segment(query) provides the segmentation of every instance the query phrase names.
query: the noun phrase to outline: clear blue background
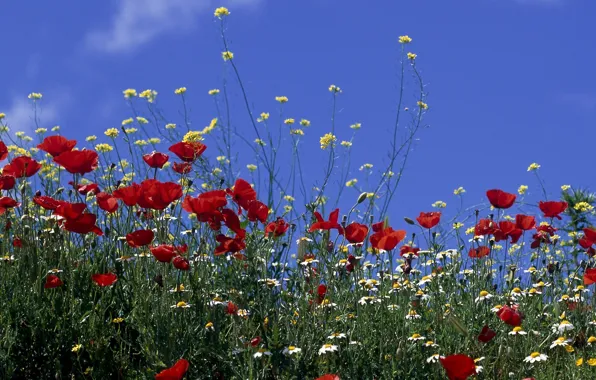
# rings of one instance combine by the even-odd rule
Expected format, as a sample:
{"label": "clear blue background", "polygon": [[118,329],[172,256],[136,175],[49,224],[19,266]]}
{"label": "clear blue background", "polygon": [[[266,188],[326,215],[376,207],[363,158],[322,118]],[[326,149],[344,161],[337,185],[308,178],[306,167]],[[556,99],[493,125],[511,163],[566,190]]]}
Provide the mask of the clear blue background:
{"label": "clear blue background", "polygon": [[[291,1],[252,0],[215,2],[196,0],[122,0],[85,2],[5,1],[0,4],[2,19],[0,74],[0,112],[5,112],[12,130],[34,131],[26,96],[32,91],[44,93],[42,126],[61,125],[63,134],[83,142],[86,135],[95,134],[104,140],[103,131],[132,116],[121,94],[125,88],[157,89],[159,101],[176,123],[181,121],[173,89],[186,85],[194,121],[202,128],[216,114],[207,90],[220,87],[224,71],[218,25],[212,14],[216,6],[228,6],[232,13],[228,21],[231,46],[256,113],[266,111],[276,114],[275,95],[289,96],[286,116],[313,121],[302,146],[304,165],[320,175],[323,170],[318,163],[327,156],[318,147],[318,138],[330,130],[330,95],[326,88],[332,83],[341,87],[337,134],[339,139],[350,138],[349,124],[363,123],[354,145],[352,178],[361,178],[357,168],[365,162],[381,163],[387,147],[385,136],[393,123],[397,90],[397,36],[407,34],[415,40],[407,49],[418,54],[418,64],[427,85],[430,127],[422,132],[390,211],[392,219],[431,210],[431,202],[441,199],[451,207],[458,204],[452,189],[465,186],[468,206],[485,201],[484,191],[495,186],[514,193],[520,184],[528,184],[530,196],[541,197],[536,180],[526,170],[530,163],[537,162],[553,198],[557,198],[560,184],[594,187],[594,142],[596,138],[596,51],[594,47],[596,3],[589,0],[516,0],[384,1],[373,2],[317,0]],[[251,141],[255,137],[241,104],[236,102],[232,120],[240,131],[243,127]],[[238,98],[238,88],[233,85],[232,98]],[[255,162],[247,152],[244,164]]]}

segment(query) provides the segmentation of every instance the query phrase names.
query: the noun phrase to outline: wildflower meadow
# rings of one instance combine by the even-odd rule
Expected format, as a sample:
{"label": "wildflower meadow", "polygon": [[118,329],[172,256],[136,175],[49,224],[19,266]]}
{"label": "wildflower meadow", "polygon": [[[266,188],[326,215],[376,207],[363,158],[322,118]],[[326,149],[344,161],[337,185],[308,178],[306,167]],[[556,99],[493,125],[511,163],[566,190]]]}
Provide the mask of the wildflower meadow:
{"label": "wildflower meadow", "polygon": [[[51,100],[36,91],[27,95],[35,128],[30,134],[11,123],[11,113],[0,113],[0,379],[293,379],[326,380],[353,379],[596,379],[596,315],[593,285],[596,281],[595,197],[589,190],[569,184],[547,191],[538,162],[526,167],[540,191],[527,198],[527,188],[484,188],[480,205],[468,199],[465,187],[454,188],[448,205],[440,200],[413,215],[400,214],[398,189],[410,162],[417,159],[414,149],[432,111],[432,70],[416,47],[416,35],[392,37],[397,70],[395,112],[376,145],[367,148],[372,161],[365,163],[352,152],[365,125],[342,118],[343,83],[335,83],[319,90],[327,96],[328,117],[322,126],[288,111],[293,99],[286,94],[271,94],[268,104],[255,104],[251,98],[252,76],[232,47],[228,27],[238,14],[221,6],[212,13],[221,41],[220,58],[228,76],[219,88],[125,89],[115,96],[127,104],[127,115],[114,117],[106,130],[85,130],[86,139],[75,139],[44,121],[43,108]],[[193,97],[199,90],[209,95],[210,103],[200,104]],[[496,162],[499,154],[490,152],[483,159]],[[161,107],[164,97],[176,107]],[[199,121],[191,109],[201,108]]]}

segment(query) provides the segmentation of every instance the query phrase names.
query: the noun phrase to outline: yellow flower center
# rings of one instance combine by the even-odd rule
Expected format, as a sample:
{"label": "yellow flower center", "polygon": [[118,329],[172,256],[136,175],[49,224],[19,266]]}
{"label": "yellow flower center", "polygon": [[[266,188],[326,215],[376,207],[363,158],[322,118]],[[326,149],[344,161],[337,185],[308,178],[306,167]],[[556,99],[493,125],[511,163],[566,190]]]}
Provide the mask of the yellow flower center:
{"label": "yellow flower center", "polygon": [[514,327],[513,331],[515,332],[519,332],[523,330],[520,326],[515,326],[517,327]]}
{"label": "yellow flower center", "polygon": [[293,351],[297,348],[294,346],[289,346],[288,349],[289,351]]}
{"label": "yellow flower center", "polygon": [[538,352],[534,352],[529,355],[533,358],[536,358],[540,356],[540,353]]}
{"label": "yellow flower center", "polygon": [[414,334],[413,334],[411,338],[413,339],[417,339],[421,337],[421,335],[416,333]]}
{"label": "yellow flower center", "polygon": [[179,302],[175,305],[180,308],[181,307],[185,307],[187,305],[186,302],[182,301]]}
{"label": "yellow flower center", "polygon": [[482,290],[480,293],[480,297],[485,297],[490,294],[485,290]]}

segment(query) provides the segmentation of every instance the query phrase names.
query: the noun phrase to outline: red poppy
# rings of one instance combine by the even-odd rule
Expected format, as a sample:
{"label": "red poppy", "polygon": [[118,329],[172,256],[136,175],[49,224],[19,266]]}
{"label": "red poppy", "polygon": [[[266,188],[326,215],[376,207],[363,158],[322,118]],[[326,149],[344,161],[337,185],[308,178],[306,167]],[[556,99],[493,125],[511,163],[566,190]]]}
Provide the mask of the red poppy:
{"label": "red poppy", "polygon": [[20,206],[20,203],[10,197],[2,196],[4,197],[0,197],[0,215],[3,215],[6,211],[8,209],[18,207]]}
{"label": "red poppy", "polygon": [[263,203],[257,200],[256,200],[249,203],[247,211],[247,219],[254,222],[258,220],[262,223],[266,222],[269,212],[269,208]]}
{"label": "red poppy", "polygon": [[420,248],[414,248],[410,246],[406,245],[405,245],[400,248],[400,256],[404,257],[405,255],[409,256],[413,255],[417,257],[419,256],[418,251],[419,253]]}
{"label": "red poppy", "polygon": [[228,301],[226,307],[226,313],[232,315],[236,315],[239,309],[237,305],[230,301]]}
{"label": "red poppy", "polygon": [[482,329],[477,339],[481,342],[486,343],[490,341],[496,336],[496,332],[488,327],[488,325],[485,325]]}
{"label": "red poppy", "polygon": [[256,200],[257,194],[255,190],[251,186],[248,182],[242,179],[237,179],[232,189],[226,189],[226,193],[230,195],[233,201],[239,205],[242,209],[247,210],[250,203]]}
{"label": "red poppy", "polygon": [[283,218],[279,217],[276,220],[271,222],[266,226],[265,231],[265,236],[268,238],[269,234],[273,234],[273,237],[278,237],[283,235],[288,230],[290,226]]}
{"label": "red poppy", "polygon": [[240,221],[238,217],[232,210],[226,208],[222,210],[223,220],[226,226],[231,230],[237,234],[237,237],[244,239],[246,232],[240,225]]}
{"label": "red poppy", "polygon": [[596,229],[592,228],[585,228],[583,229],[584,235],[584,237],[588,240],[594,243],[596,242]]}
{"label": "red poppy", "polygon": [[552,244],[550,237],[552,237],[557,230],[557,229],[549,225],[541,225],[536,227],[537,233],[532,236],[533,240],[530,247],[534,249],[538,248],[542,243],[547,244]]}
{"label": "red poppy", "polygon": [[155,377],[156,380],[182,380],[189,368],[189,362],[184,359],[179,359],[173,366],[158,373]]}
{"label": "red poppy", "polygon": [[534,216],[530,216],[521,214],[517,214],[519,215],[516,215],[516,227],[522,230],[526,231],[535,228],[536,224],[536,222]]}
{"label": "red poppy", "polygon": [[590,285],[596,282],[596,268],[589,268],[585,270],[584,275],[584,285]]}
{"label": "red poppy", "polygon": [[33,199],[34,203],[35,203],[39,206],[47,210],[55,211],[61,204],[66,203],[66,202],[58,200],[56,200],[48,196],[35,196]]}
{"label": "red poppy", "polygon": [[353,244],[358,244],[363,243],[368,233],[369,229],[366,225],[354,222],[346,226],[344,233],[346,240]]}
{"label": "red poppy", "polygon": [[457,354],[444,357],[440,357],[440,361],[444,369],[446,370],[449,380],[466,380],[471,376],[476,374],[475,363],[473,359],[466,355],[461,354]]}
{"label": "red poppy", "polygon": [[513,327],[520,326],[522,322],[522,316],[520,312],[516,309],[512,308],[508,306],[502,306],[497,313],[498,317],[505,323]]}
{"label": "red poppy", "polygon": [[182,162],[184,163],[173,163],[172,168],[174,171],[180,174],[189,174],[192,168],[192,164],[187,162]]}
{"label": "red poppy", "polygon": [[0,162],[8,157],[8,151],[7,147],[4,142],[0,140]]}
{"label": "red poppy", "polygon": [[481,258],[487,256],[490,252],[490,251],[489,247],[485,246],[480,246],[482,247],[474,248],[470,248],[468,255],[471,258]]}
{"label": "red poppy", "polygon": [[142,230],[138,230],[133,232],[126,235],[126,240],[129,246],[133,248],[137,248],[151,244],[154,238],[154,232],[151,230],[146,229]]}
{"label": "red poppy", "polygon": [[318,298],[317,299],[317,303],[321,304],[325,298],[327,293],[327,286],[324,284],[320,284],[317,288],[317,294]]}
{"label": "red poppy", "polygon": [[118,199],[122,200],[126,205],[131,207],[137,204],[141,191],[141,185],[134,183],[129,186],[120,188],[114,191],[113,192],[113,196]]}
{"label": "red poppy", "polygon": [[35,160],[27,156],[18,156],[20,157],[13,158],[11,162],[3,167],[3,175],[10,175],[16,178],[30,177],[34,175],[41,169],[41,165]]}
{"label": "red poppy", "polygon": [[215,190],[200,194],[196,199],[188,196],[183,200],[182,208],[188,212],[196,214],[197,220],[200,222],[205,222],[209,223],[211,229],[216,230],[220,229],[223,218],[221,208],[227,204],[226,193],[224,190]]}
{"label": "red poppy", "polygon": [[317,221],[311,225],[308,232],[313,232],[317,230],[326,230],[328,231],[332,229],[336,229],[341,234],[343,234],[343,227],[338,223],[339,209],[336,209],[330,213],[328,222],[327,220],[326,222],[318,211],[314,211],[314,215]]}
{"label": "red poppy", "polygon": [[426,212],[421,212],[419,216],[416,219],[420,225],[424,228],[430,229],[436,226],[440,221],[441,216],[441,212],[432,212],[424,213]]}
{"label": "red poppy", "polygon": [[254,337],[256,338],[251,339],[250,344],[252,347],[256,347],[260,344],[261,340],[261,338],[260,336]]}
{"label": "red poppy", "polygon": [[163,244],[150,248],[150,251],[157,260],[161,262],[167,263],[171,262],[174,257],[177,256],[176,247],[172,245],[167,245]]}
{"label": "red poppy", "polygon": [[216,235],[216,239],[220,244],[214,249],[214,255],[219,256],[229,252],[234,253],[238,252],[246,248],[246,245],[243,239],[238,236],[234,238],[228,237],[222,234]]}
{"label": "red poppy", "polygon": [[46,289],[51,289],[59,287],[63,285],[63,282],[58,276],[51,274],[46,277],[46,281],[44,285],[45,290]]}
{"label": "red poppy", "polygon": [[95,194],[100,192],[100,189],[98,185],[94,183],[82,184],[75,184],[72,180],[68,183],[74,188],[81,194],[86,195],[90,193]]}
{"label": "red poppy", "polygon": [[374,249],[389,251],[393,249],[404,239],[406,235],[406,231],[402,230],[394,230],[390,227],[384,228],[384,222],[380,222],[373,224],[372,228],[374,232],[369,239]]}
{"label": "red poppy", "polygon": [[44,139],[41,144],[37,144],[37,148],[48,153],[53,157],[55,157],[65,152],[70,151],[74,148],[77,142],[76,140],[69,140],[62,136],[57,135],[53,136],[49,136]]}
{"label": "red poppy", "polygon": [[476,236],[483,236],[493,234],[496,232],[497,228],[497,224],[490,219],[482,219],[480,220],[479,220],[475,227],[474,234]]}
{"label": "red poppy", "polygon": [[510,208],[516,200],[516,194],[508,193],[498,189],[487,190],[486,194],[491,205],[496,208],[505,209]]}
{"label": "red poppy", "polygon": [[[12,243],[13,247],[17,248],[21,248],[23,247],[23,243],[21,239],[19,237],[15,236],[13,239]],[[10,228],[10,224],[7,224],[7,227]]]}
{"label": "red poppy", "polygon": [[108,273],[104,274],[94,274],[92,275],[92,279],[98,286],[103,287],[110,286],[114,284],[117,280],[117,276],[115,274],[111,273]]}
{"label": "red poppy", "polygon": [[116,198],[109,194],[104,192],[99,192],[96,196],[97,203],[99,207],[100,208],[108,213],[112,213],[116,211],[119,207],[118,203],[117,198]]}
{"label": "red poppy", "polygon": [[187,271],[190,269],[190,265],[188,261],[184,258],[180,256],[176,256],[173,260],[173,266],[178,269],[180,270]]}
{"label": "red poppy", "polygon": [[192,162],[202,155],[202,154],[208,147],[200,142],[179,142],[169,147],[169,151],[175,154],[183,161],[188,162]]}
{"label": "red poppy", "polygon": [[103,236],[103,232],[95,224],[97,218],[95,214],[89,213],[83,213],[87,206],[83,203],[72,203],[61,201],[56,201],[60,203],[54,211],[54,215],[57,215],[61,217],[62,228],[68,231],[81,234],[85,234],[92,232],[99,236]]}
{"label": "red poppy", "polygon": [[169,158],[170,157],[166,154],[154,151],[153,153],[143,155],[143,159],[147,164],[149,166],[152,168],[157,168],[161,169],[165,165]]}
{"label": "red poppy", "polygon": [[215,214],[219,214],[221,219],[221,208],[227,205],[226,192],[223,190],[214,190],[200,194],[196,199],[189,196],[186,196],[181,207],[187,212],[197,214],[197,220],[201,222],[208,222]]}
{"label": "red poppy", "polygon": [[66,169],[69,173],[82,175],[91,172],[97,168],[99,160],[97,152],[84,149],[86,150],[77,150],[67,151],[55,157],[54,156],[54,161]]}
{"label": "red poppy", "polygon": [[9,190],[13,189],[16,183],[16,180],[14,176],[10,175],[0,175],[0,190]]}
{"label": "red poppy", "polygon": [[332,374],[326,374],[322,376],[317,378],[316,380],[340,380],[340,378],[338,375]]}
{"label": "red poppy", "polygon": [[562,219],[560,215],[562,213],[568,208],[568,203],[563,201],[545,201],[547,202],[539,201],[539,209],[543,212],[545,218],[556,218],[560,220]]}
{"label": "red poppy", "polygon": [[505,220],[498,223],[499,227],[494,229],[494,232],[493,232],[496,242],[508,239],[506,238],[511,238],[511,243],[515,244],[519,239],[523,233],[522,229],[516,227],[516,224],[510,221]]}
{"label": "red poppy", "polygon": [[97,215],[90,213],[83,213],[79,218],[70,220],[69,219],[65,220],[62,226],[66,230],[70,232],[82,234],[86,234],[92,232],[99,236],[104,235],[100,228],[96,225]]}
{"label": "red poppy", "polygon": [[140,193],[137,203],[140,207],[150,209],[159,210],[163,210],[169,206],[173,202],[181,198],[183,194],[182,187],[181,185],[173,182],[163,182],[153,179],[143,180],[141,184]]}

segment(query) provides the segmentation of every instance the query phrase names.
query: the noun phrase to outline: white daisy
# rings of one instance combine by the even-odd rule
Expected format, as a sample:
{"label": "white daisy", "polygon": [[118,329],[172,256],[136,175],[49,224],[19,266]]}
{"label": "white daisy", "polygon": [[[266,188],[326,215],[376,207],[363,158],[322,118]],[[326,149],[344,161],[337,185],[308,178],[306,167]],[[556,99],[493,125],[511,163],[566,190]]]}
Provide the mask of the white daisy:
{"label": "white daisy", "polygon": [[524,359],[524,362],[535,363],[535,362],[546,361],[548,358],[548,356],[539,352],[534,352],[532,353]]}
{"label": "white daisy", "polygon": [[329,352],[334,352],[338,350],[338,346],[330,344],[325,344],[318,350],[319,355],[323,355]]}

